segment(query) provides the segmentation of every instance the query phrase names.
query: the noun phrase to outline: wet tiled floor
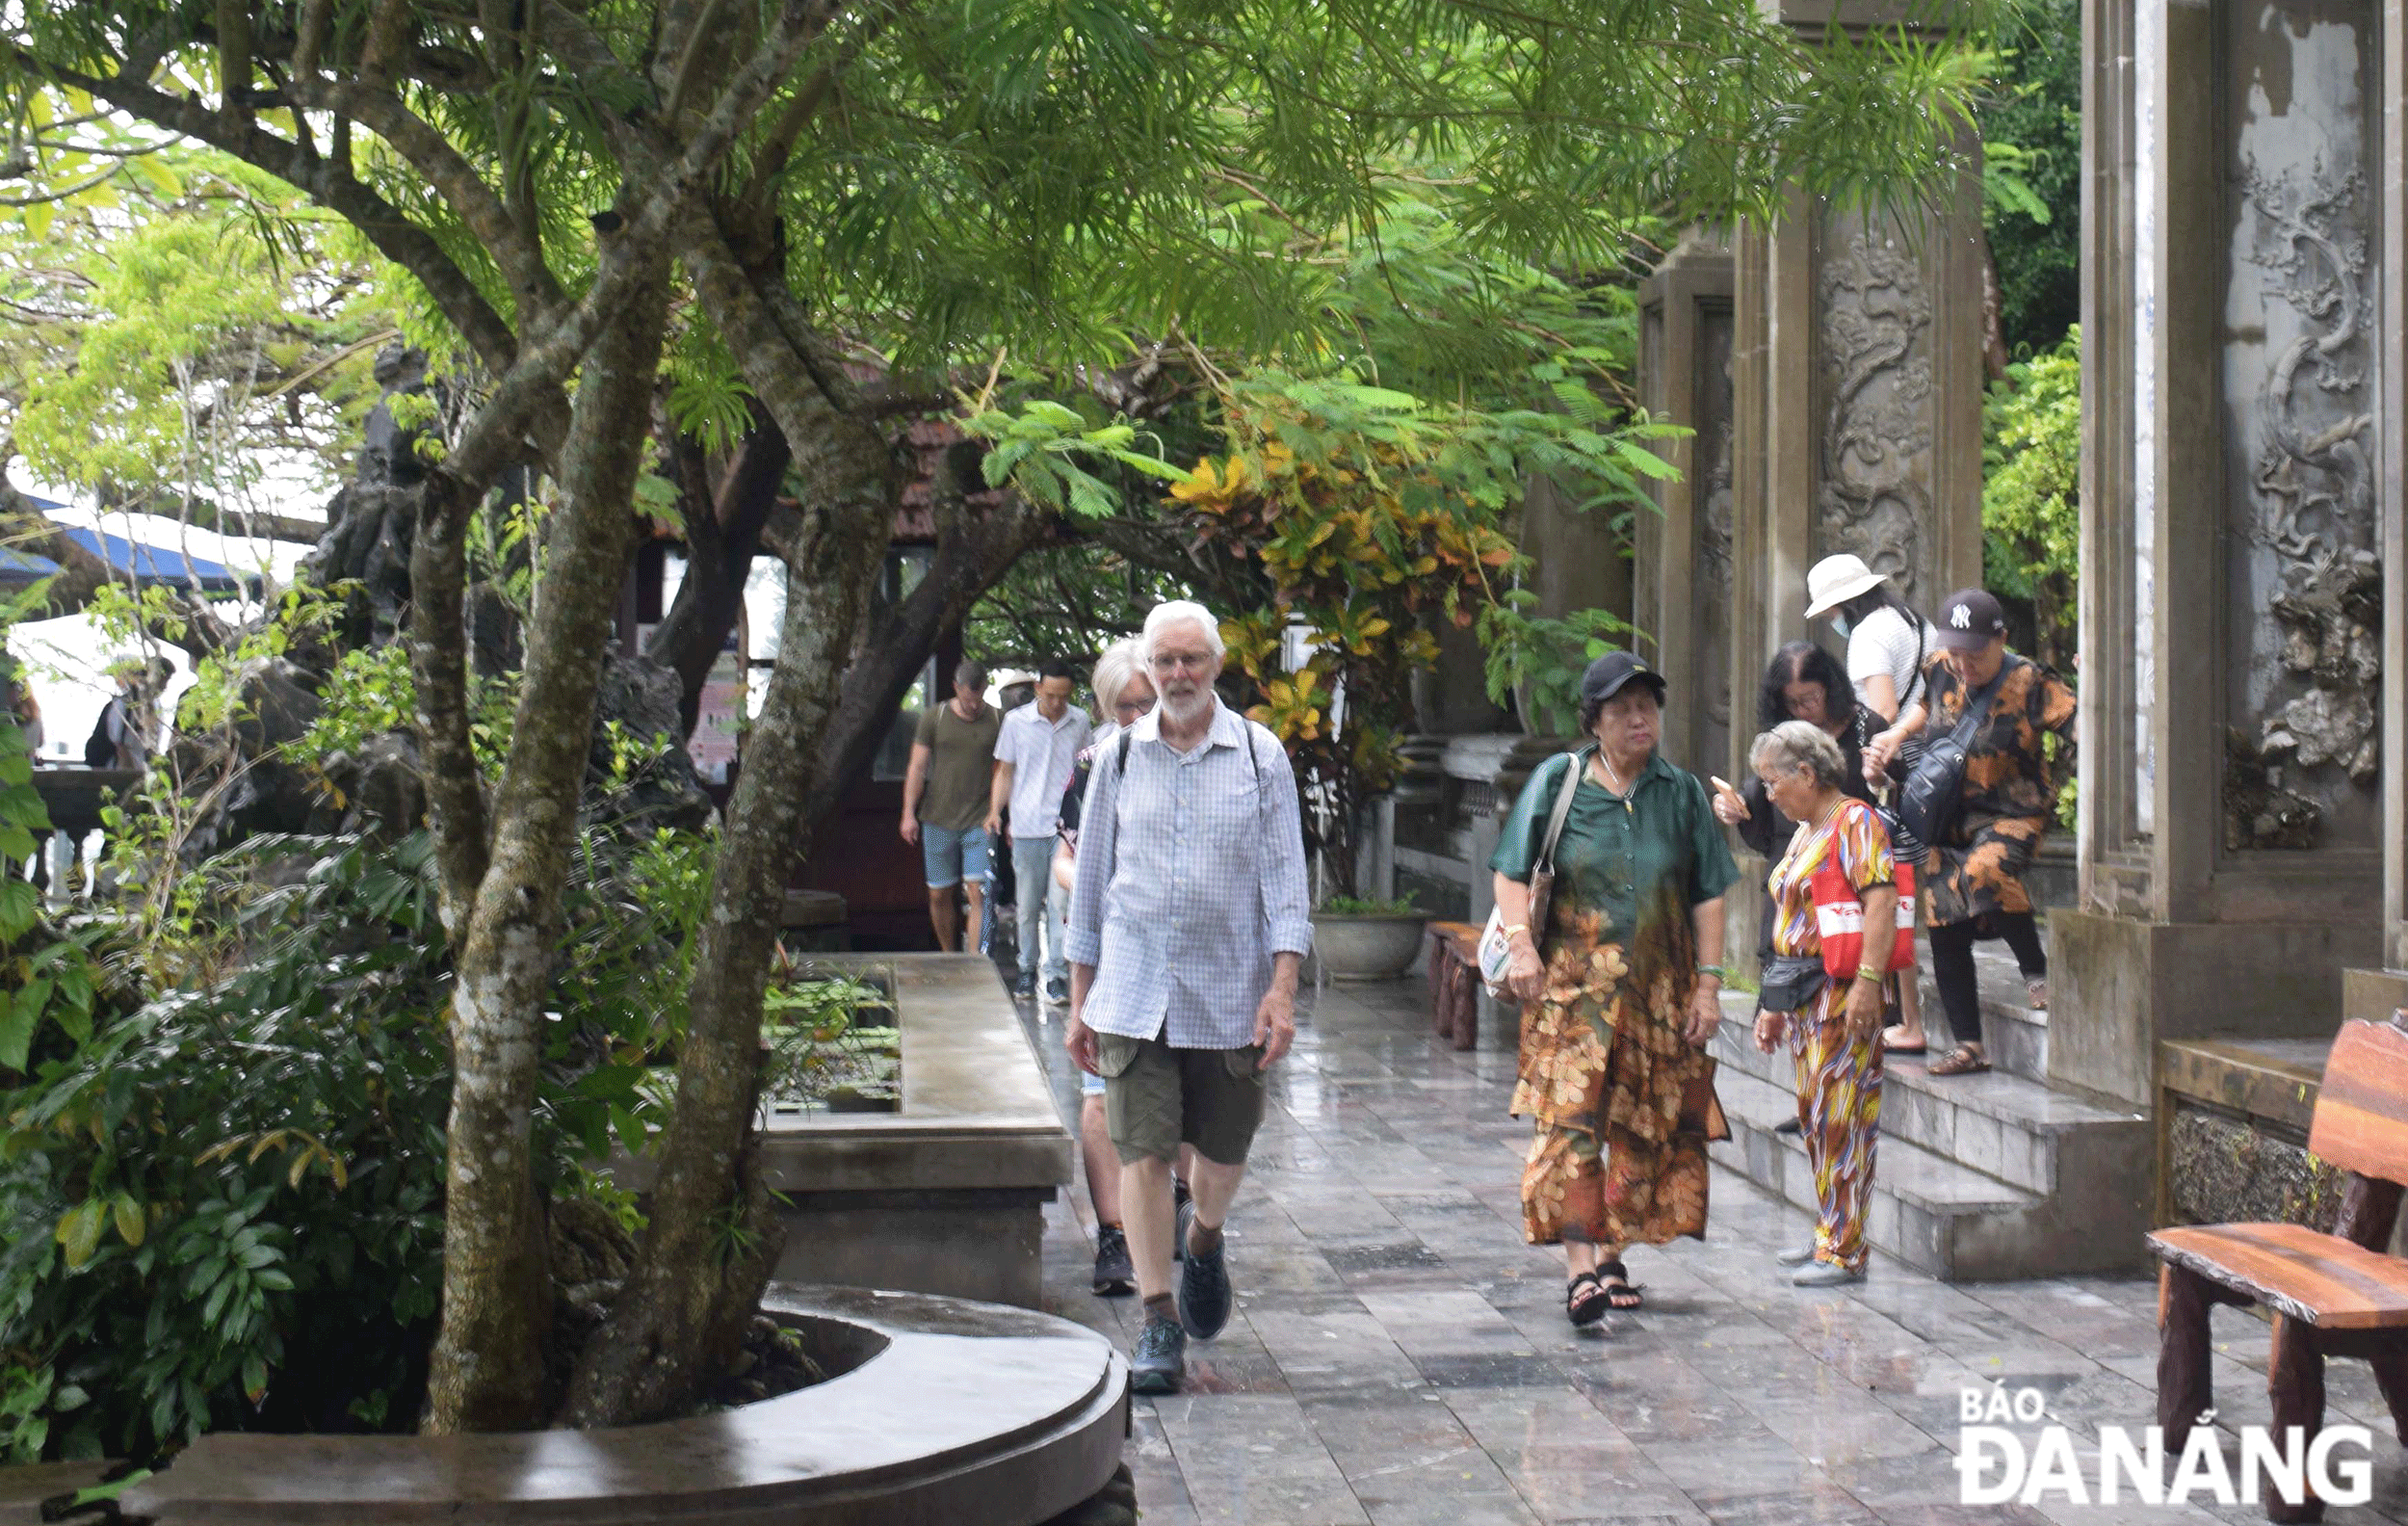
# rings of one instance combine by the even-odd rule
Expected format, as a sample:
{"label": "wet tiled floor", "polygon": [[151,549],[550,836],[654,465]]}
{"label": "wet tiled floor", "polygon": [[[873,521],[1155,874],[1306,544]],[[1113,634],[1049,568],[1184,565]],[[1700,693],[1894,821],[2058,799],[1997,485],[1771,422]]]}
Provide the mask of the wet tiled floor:
{"label": "wet tiled floor", "polygon": [[[1516,1182],[1529,1126],[1505,1116],[1514,1057],[1491,1035],[1472,1053],[1431,1042],[1419,983],[1323,990],[1301,1019],[1296,1051],[1273,1074],[1270,1109],[1227,1233],[1240,1310],[1217,1340],[1191,1344],[1188,1391],[1139,1405],[1130,1451],[1146,1526],[1260,1523],[1264,1526],[1716,1523],[1742,1526],[2056,1522],[2071,1526],[2263,1520],[2257,1508],[2071,1504],[2055,1488],[2031,1506],[1960,1504],[1960,1392],[1997,1382],[2041,1391],[2051,1418],[2071,1428],[2092,1484],[2099,1426],[2146,1427],[2154,1417],[2154,1282],[2140,1276],[1949,1286],[1876,1258],[1868,1282],[1838,1292],[1793,1289],[1771,1255],[1810,1232],[1806,1218],[1716,1167],[1709,1238],[1629,1252],[1648,1307],[1577,1333],[1563,1320],[1561,1254],[1522,1244]],[[1083,1186],[1048,1221],[1049,1306],[1128,1346],[1140,1312],[1136,1302],[1090,1295],[1091,1215]],[[2365,1365],[2340,1360],[2330,1368],[2331,1420],[2374,1430],[2374,1503],[2332,1510],[2335,1523],[2408,1521],[2408,1470]],[[2237,1311],[2217,1312],[2215,1376],[2226,1425],[2265,1421],[2266,1328]],[[1067,1114],[1076,1099],[1058,1010],[1045,1012],[1037,1037]]]}

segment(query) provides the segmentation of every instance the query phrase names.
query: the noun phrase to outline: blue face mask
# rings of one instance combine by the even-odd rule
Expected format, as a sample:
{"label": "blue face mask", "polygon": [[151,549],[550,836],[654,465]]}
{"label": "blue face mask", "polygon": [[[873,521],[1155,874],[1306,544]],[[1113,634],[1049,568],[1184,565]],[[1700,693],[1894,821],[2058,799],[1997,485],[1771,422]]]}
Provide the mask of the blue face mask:
{"label": "blue face mask", "polygon": [[1844,641],[1850,635],[1850,620],[1845,616],[1835,617],[1833,623],[1835,631]]}

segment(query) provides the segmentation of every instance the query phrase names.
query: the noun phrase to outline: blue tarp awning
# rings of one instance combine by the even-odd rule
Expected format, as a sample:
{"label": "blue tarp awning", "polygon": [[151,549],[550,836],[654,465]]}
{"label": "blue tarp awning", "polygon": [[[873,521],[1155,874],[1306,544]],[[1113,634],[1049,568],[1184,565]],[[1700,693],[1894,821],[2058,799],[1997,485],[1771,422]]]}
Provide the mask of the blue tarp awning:
{"label": "blue tarp awning", "polygon": [[239,575],[220,563],[90,529],[62,526],[64,534],[105,560],[118,577],[130,577],[140,586],[164,584],[182,589],[196,588],[204,594],[230,595],[251,592],[260,582],[256,575]]}
{"label": "blue tarp awning", "polygon": [[[255,593],[261,580],[257,574],[240,574],[218,562],[84,527],[62,525],[60,531],[107,563],[115,577],[131,579],[139,586],[161,584],[212,595]],[[23,554],[0,552],[11,560],[39,565],[44,570],[21,580],[61,570],[47,559]],[[67,506],[28,494],[27,501],[51,517]],[[0,561],[0,583],[18,579],[18,574]]]}
{"label": "blue tarp awning", "polygon": [[47,558],[0,546],[0,588],[22,588],[58,573],[62,570],[58,564]]}

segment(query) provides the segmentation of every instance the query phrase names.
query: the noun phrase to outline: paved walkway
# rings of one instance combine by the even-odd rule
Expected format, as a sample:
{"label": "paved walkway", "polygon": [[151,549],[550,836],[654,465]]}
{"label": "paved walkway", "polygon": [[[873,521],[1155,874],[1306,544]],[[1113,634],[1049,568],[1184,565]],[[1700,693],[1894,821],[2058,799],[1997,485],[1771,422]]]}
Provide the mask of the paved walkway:
{"label": "paved walkway", "polygon": [[[2100,1424],[2140,1428],[2154,1418],[2154,1282],[2140,1277],[1950,1286],[1876,1260],[1869,1282],[1836,1293],[1792,1289],[1770,1257],[1808,1230],[1806,1219],[1717,1167],[1709,1238],[1629,1254],[1649,1307],[1576,1334],[1563,1320],[1561,1256],[1522,1244],[1516,1184],[1528,1126],[1505,1116],[1514,1057],[1490,1035],[1469,1054],[1431,1043],[1419,982],[1323,992],[1300,1020],[1296,1050],[1274,1073],[1270,1109],[1227,1233],[1240,1310],[1218,1340],[1191,1344],[1189,1391],[1139,1404],[1131,1451],[1146,1526],[1557,1523],[1789,1525],[1793,1523],[2161,1523],[2263,1520],[2259,1510],[2129,1506],[1962,1506],[1954,1469],[1961,1389],[1997,1382],[2041,1390],[2053,1415],[2091,1438]],[[1129,1344],[1139,1306],[1090,1295],[1091,1214],[1082,1187],[1051,1217],[1046,1252],[1051,1308]],[[2331,1367],[2332,1420],[2357,1419],[2376,1430],[2374,1506],[2331,1511],[2334,1523],[2408,1521],[2408,1471],[2363,1363]],[[2232,1311],[2217,1312],[2216,1385],[2227,1424],[2265,1421],[2266,1327]],[[1076,1092],[1052,1009],[1038,1034],[1067,1111]]]}

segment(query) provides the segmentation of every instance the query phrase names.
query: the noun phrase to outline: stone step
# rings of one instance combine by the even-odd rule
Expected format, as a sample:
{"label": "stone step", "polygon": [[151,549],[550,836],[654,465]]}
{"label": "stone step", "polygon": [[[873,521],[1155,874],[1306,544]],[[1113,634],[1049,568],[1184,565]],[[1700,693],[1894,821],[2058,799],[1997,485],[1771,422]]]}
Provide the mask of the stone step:
{"label": "stone step", "polygon": [[[1985,1052],[1994,1069],[2038,1082],[2048,1079],[2048,1013],[2033,1010],[2020,969],[2002,942],[1976,943],[1975,952]],[[1953,1041],[1931,977],[1931,961],[1927,936],[1919,937],[1919,966],[1924,1013],[1932,1055],[1944,1054]]]}
{"label": "stone step", "polygon": [[[1884,1137],[1877,1150],[1866,1236],[1875,1250],[1920,1271],[1945,1278],[1965,1276],[1958,1251],[1960,1221],[2032,1213],[2045,1205],[2042,1197],[1946,1160],[1906,1142]],[[1713,1146],[1714,1157],[1811,1215],[1817,1207],[1813,1173],[1800,1137],[1775,1133],[1772,1126],[1795,1112],[1793,1093],[1751,1076],[1726,1071],[1717,1076],[1717,1092],[1734,1137]]]}
{"label": "stone step", "polygon": [[[2010,1074],[1937,1078],[1902,1060],[1885,1071],[1882,1125],[1868,1234],[1876,1249],[1944,1279],[1987,1280],[2139,1270],[2146,1266],[2153,1153],[2152,1124],[2139,1114],[2114,1112]],[[1753,1002],[1733,996],[1713,1047],[1722,1063],[1716,1085],[1735,1137],[1714,1147],[1718,1160],[1804,1210],[1815,1208],[1814,1183],[1801,1138],[1773,1132],[1776,1124],[1795,1116],[1794,1078],[1786,1055],[1757,1055],[1747,1031]]]}
{"label": "stone step", "polygon": [[[2101,1107],[2020,1076],[1994,1071],[1971,1076],[1932,1077],[1924,1060],[1893,1056],[1886,1065],[1881,1125],[1885,1139],[1899,1139],[2023,1189],[2046,1195],[2057,1189],[2065,1142],[2075,1133],[2102,1128],[2136,1138],[2146,1122],[2140,1114]],[[1793,1062],[1786,1045],[1769,1056],[1757,1052],[1752,1039],[1753,1000],[1735,994],[1724,999],[1725,1019],[1712,1046],[1726,1074],[1737,1070],[1787,1092],[1794,1086]]]}

